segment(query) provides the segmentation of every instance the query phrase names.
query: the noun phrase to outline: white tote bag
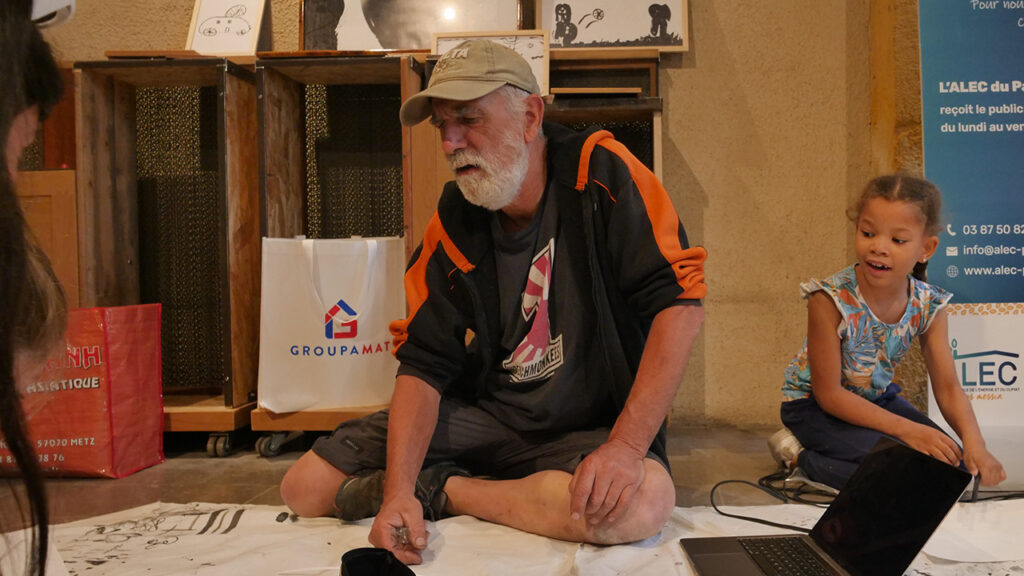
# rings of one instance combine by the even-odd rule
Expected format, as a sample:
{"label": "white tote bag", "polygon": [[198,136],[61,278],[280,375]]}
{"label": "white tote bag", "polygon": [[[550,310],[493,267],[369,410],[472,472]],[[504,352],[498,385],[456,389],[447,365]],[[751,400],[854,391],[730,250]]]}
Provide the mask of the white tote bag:
{"label": "white tote bag", "polygon": [[260,407],[276,413],[296,412],[304,410],[379,406],[390,402],[398,363],[393,355],[388,323],[405,316],[404,277],[404,244],[399,237],[309,240],[299,239],[264,238],[262,246],[262,283],[258,396]]}

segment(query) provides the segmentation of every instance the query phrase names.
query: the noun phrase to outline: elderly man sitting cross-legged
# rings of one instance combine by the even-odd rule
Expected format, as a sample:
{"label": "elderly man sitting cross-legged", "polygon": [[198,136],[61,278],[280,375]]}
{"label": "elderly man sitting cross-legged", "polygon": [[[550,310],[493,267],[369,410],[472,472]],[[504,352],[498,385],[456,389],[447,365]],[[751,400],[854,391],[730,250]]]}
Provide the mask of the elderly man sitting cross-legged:
{"label": "elderly man sitting cross-legged", "polygon": [[376,515],[369,539],[375,546],[391,549],[404,563],[419,563],[428,540],[424,520],[462,514],[562,540],[607,544],[635,541],[658,533],[674,508],[674,489],[666,457],[664,423],[703,319],[705,250],[690,247],[676,212],[657,178],[605,131],[576,132],[543,121],[544,103],[528,63],[513,51],[489,41],[473,40],[462,43],[438,60],[427,89],[404,102],[399,117],[408,126],[430,117],[456,179],[448,183],[405,276],[409,317],[391,324],[400,367],[389,410],[343,424],[294,463],[281,484],[283,500],[303,517],[335,514],[348,521]]}

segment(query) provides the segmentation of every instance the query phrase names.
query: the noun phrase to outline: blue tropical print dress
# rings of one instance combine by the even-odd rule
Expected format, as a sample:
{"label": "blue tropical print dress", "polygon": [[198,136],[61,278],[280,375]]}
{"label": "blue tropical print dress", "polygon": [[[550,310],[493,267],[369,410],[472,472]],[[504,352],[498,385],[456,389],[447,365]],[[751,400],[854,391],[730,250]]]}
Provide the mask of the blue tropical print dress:
{"label": "blue tropical print dress", "polygon": [[[895,368],[910,348],[914,337],[925,332],[938,312],[947,305],[953,294],[940,288],[910,277],[910,296],[902,318],[896,323],[890,324],[880,321],[872,312],[860,293],[855,272],[855,264],[824,280],[812,279],[800,285],[801,295],[805,300],[814,292],[823,291],[831,297],[842,317],[836,331],[841,341],[841,383],[843,387],[872,401],[876,400],[894,380]],[[813,394],[806,337],[802,348],[785,369],[785,382],[782,389],[785,400],[804,398]]]}

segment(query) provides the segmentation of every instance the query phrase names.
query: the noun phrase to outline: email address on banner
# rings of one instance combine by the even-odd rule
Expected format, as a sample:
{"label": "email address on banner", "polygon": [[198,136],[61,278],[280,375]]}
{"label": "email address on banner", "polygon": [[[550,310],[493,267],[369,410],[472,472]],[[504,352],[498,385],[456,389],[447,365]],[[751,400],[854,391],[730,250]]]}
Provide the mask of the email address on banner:
{"label": "email address on banner", "polygon": [[975,244],[971,245],[962,245],[961,247],[951,246],[946,248],[947,256],[956,256],[960,255],[967,256],[975,255],[988,256],[1017,255],[1024,255],[1024,246],[1004,245],[1000,244],[992,245],[990,244],[986,245]]}

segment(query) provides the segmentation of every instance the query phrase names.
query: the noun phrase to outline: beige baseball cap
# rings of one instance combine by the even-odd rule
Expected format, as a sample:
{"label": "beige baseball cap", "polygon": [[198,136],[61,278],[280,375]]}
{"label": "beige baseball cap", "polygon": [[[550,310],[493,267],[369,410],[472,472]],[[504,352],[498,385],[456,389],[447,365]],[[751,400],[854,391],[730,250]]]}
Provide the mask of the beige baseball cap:
{"label": "beige baseball cap", "polygon": [[486,95],[506,84],[510,84],[534,94],[539,94],[540,90],[536,79],[527,61],[512,49],[488,40],[476,39],[462,42],[444,54],[435,65],[427,88],[411,97],[400,108],[400,120],[403,125],[410,126],[417,124],[432,115],[431,98],[460,101],[469,101]]}

